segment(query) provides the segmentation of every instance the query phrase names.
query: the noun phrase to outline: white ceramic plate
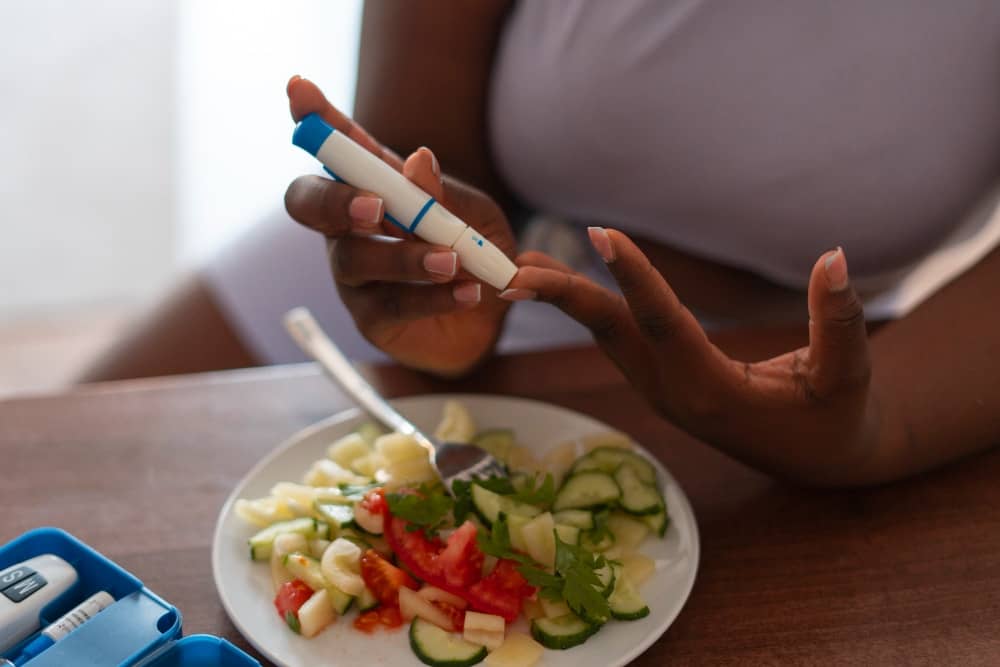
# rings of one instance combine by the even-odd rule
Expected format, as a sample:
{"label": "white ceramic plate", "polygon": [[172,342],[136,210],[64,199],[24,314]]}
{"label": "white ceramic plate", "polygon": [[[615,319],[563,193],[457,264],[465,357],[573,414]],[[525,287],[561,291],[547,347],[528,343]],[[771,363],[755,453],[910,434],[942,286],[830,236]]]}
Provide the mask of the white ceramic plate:
{"label": "white ceramic plate", "polygon": [[[296,434],[259,462],[235,488],[220,512],[213,541],[213,573],[221,601],[237,629],[263,654],[282,667],[392,666],[421,664],[410,650],[405,629],[366,635],[353,629],[350,622],[339,621],[312,639],[305,639],[289,631],[272,606],[273,594],[268,565],[249,561],[247,539],[257,530],[241,521],[232,510],[235,499],[264,497],[278,481],[299,481],[312,462],[325,456],[327,445],[365,421],[360,412],[354,408],[323,421]],[[656,561],[656,572],[640,589],[652,612],[644,619],[628,622],[611,621],[583,645],[564,651],[546,651],[539,667],[621,666],[638,656],[662,635],[679,613],[693,586],[699,559],[699,537],[693,512],[685,495],[671,475],[654,459],[672,520],[665,539],[647,538],[640,551]],[[392,405],[420,427],[431,432],[440,419],[445,399],[459,399],[470,409],[480,429],[513,427],[518,442],[543,453],[546,449],[575,438],[611,430],[609,426],[583,414],[536,401],[505,397],[477,395],[431,395],[394,400]],[[517,622],[527,631],[527,625],[523,618]]]}

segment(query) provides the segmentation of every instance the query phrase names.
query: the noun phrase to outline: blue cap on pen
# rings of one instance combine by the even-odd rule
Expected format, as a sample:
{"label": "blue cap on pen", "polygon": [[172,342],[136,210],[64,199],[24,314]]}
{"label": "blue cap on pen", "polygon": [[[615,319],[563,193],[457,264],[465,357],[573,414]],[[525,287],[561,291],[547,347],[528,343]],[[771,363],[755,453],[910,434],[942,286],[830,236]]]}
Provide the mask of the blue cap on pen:
{"label": "blue cap on pen", "polygon": [[303,118],[296,127],[293,134],[293,144],[305,150],[315,156],[325,141],[334,132],[333,128],[329,125],[316,113],[311,113]]}

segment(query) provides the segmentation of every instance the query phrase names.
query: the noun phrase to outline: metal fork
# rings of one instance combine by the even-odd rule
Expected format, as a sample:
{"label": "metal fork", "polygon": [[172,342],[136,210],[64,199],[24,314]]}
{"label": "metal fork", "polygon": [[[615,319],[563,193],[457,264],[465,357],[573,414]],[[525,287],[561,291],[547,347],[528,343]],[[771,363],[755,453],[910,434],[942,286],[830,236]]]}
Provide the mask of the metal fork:
{"label": "metal fork", "polygon": [[332,379],[373,418],[389,429],[411,436],[428,451],[430,464],[444,483],[449,493],[453,493],[452,482],[456,480],[468,481],[477,478],[508,475],[504,465],[483,449],[467,443],[442,442],[424,433],[387,403],[371,385],[365,380],[322,329],[307,308],[297,307],[284,315],[284,324],[290,335],[304,352],[316,361],[328,376]]}

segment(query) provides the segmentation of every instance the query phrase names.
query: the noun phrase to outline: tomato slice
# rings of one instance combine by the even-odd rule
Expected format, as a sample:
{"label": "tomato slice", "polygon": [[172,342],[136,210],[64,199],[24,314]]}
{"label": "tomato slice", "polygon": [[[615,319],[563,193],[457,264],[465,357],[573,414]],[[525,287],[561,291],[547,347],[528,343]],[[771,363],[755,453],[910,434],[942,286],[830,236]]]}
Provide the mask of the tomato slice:
{"label": "tomato slice", "polygon": [[517,570],[518,565],[515,561],[500,559],[493,571],[479,581],[471,585],[464,596],[474,610],[501,616],[509,623],[514,622],[520,613],[523,599],[533,594],[534,590]]}
{"label": "tomato slice", "polygon": [[378,608],[361,613],[353,622],[353,626],[360,631],[371,634],[380,626],[390,629],[398,628],[403,625],[403,619],[398,607],[390,606],[383,606]]}
{"label": "tomato slice", "polygon": [[398,589],[403,586],[417,590],[417,584],[408,574],[390,563],[372,549],[368,549],[361,557],[361,576],[366,585],[383,605],[398,605]]}
{"label": "tomato slice", "polygon": [[467,521],[450,535],[445,546],[438,558],[438,563],[440,571],[445,583],[450,587],[463,589],[480,579],[484,560],[484,555],[476,544],[477,528],[471,521]]}
{"label": "tomato slice", "polygon": [[415,577],[429,583],[440,586],[445,584],[442,574],[439,558],[439,553],[443,546],[439,539],[430,540],[422,530],[407,531],[409,523],[397,517],[389,517],[388,526],[385,532],[385,537],[391,549],[398,559]]}
{"label": "tomato slice", "polygon": [[312,589],[300,580],[296,579],[285,583],[280,587],[274,601],[275,608],[291,629],[297,633],[300,631],[298,612],[301,607],[313,594]]}
{"label": "tomato slice", "polygon": [[398,607],[390,606],[388,607],[384,607],[377,610],[379,614],[379,622],[384,626],[391,629],[401,627],[403,624],[404,620]]}
{"label": "tomato slice", "polygon": [[388,513],[388,505],[385,496],[385,491],[380,487],[368,492],[359,503],[359,506],[373,514],[380,514],[384,515]]}
{"label": "tomato slice", "polygon": [[449,618],[456,632],[461,633],[464,629],[465,611],[458,608],[446,602],[435,600],[430,603],[445,613]]}
{"label": "tomato slice", "polygon": [[353,622],[353,627],[368,634],[373,633],[380,623],[379,616],[379,609],[362,612]]}

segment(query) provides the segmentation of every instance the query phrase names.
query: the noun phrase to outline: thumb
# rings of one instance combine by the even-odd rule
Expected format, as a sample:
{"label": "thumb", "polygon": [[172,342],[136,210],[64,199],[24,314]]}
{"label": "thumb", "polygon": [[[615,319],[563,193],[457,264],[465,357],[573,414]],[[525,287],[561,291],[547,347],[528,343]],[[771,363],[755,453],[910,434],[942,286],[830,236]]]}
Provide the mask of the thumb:
{"label": "thumb", "polygon": [[812,368],[812,388],[819,398],[824,398],[839,390],[867,385],[871,372],[866,325],[861,300],[850,284],[845,253],[840,247],[822,256],[815,264],[811,274],[808,293],[810,321],[810,336],[809,355]]}

